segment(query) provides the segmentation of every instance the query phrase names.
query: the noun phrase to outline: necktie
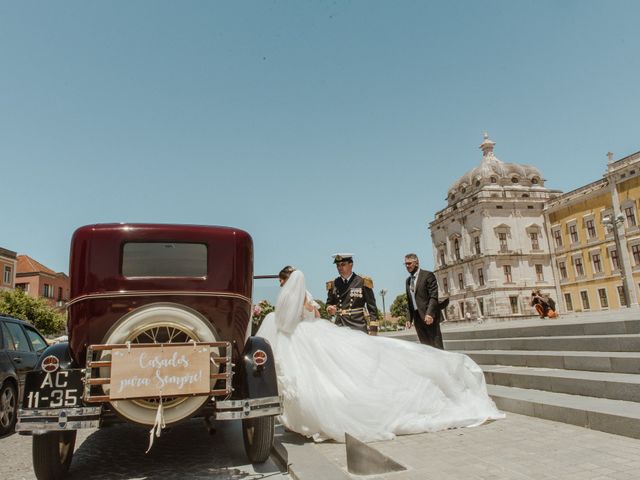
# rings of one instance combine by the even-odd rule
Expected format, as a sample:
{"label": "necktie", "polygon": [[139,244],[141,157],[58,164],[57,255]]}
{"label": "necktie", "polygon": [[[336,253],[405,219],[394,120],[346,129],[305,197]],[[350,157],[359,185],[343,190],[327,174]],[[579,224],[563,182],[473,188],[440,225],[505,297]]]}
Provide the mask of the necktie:
{"label": "necktie", "polygon": [[410,283],[410,288],[411,292],[415,292],[416,275],[412,273]]}

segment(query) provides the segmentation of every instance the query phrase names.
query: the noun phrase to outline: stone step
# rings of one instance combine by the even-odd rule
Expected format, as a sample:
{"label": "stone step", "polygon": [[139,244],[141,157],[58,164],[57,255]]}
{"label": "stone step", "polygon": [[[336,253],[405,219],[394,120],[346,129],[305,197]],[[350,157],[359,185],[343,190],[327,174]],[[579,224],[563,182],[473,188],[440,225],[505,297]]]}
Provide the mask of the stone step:
{"label": "stone step", "polygon": [[473,326],[455,327],[447,327],[443,332],[443,340],[456,340],[498,338],[561,336],[598,335],[631,334],[640,334],[640,319],[634,320],[596,320],[592,319],[580,321],[573,320],[569,321],[544,320],[531,322],[531,325],[508,326],[497,324],[482,324]]}
{"label": "stone step", "polygon": [[489,365],[481,365],[488,384],[538,390],[599,398],[604,398],[634,402],[640,402],[640,375],[617,373],[611,373],[524,367]]}
{"label": "stone step", "polygon": [[615,335],[586,335],[574,336],[540,337],[495,338],[468,340],[445,340],[444,345],[446,350],[472,351],[485,350],[507,350],[578,351],[623,352],[640,352],[640,334],[617,334]]}
{"label": "stone step", "polygon": [[463,352],[479,364],[490,365],[502,365],[591,371],[636,374],[640,374],[640,352],[608,352],[586,351],[538,351],[516,350],[468,350]]}
{"label": "stone step", "polygon": [[495,385],[488,385],[488,392],[501,410],[589,428],[614,434],[640,439],[640,403],[589,397],[529,389],[525,389]]}

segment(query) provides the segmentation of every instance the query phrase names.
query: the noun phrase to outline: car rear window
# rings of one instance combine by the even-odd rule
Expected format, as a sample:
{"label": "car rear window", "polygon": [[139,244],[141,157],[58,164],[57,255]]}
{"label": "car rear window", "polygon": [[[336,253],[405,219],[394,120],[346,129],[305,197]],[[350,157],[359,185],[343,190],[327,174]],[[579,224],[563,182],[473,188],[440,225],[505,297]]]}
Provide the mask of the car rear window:
{"label": "car rear window", "polygon": [[33,349],[37,352],[44,350],[47,346],[46,340],[39,334],[34,330],[28,327],[25,327],[25,331],[31,342]]}
{"label": "car rear window", "polygon": [[191,243],[152,242],[145,243],[139,242],[124,243],[122,261],[122,274],[126,277],[205,277],[207,272],[207,246],[203,244]]}

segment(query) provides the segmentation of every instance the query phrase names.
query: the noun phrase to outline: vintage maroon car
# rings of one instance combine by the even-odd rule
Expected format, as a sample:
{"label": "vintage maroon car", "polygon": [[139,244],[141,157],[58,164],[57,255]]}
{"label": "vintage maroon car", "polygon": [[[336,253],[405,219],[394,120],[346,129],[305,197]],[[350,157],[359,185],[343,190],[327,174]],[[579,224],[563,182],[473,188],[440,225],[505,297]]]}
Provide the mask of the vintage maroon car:
{"label": "vintage maroon car", "polygon": [[[82,227],[73,234],[70,256],[71,299],[68,306],[68,326],[69,342],[52,345],[43,353],[35,370],[28,375],[23,403],[16,430],[32,434],[34,470],[38,479],[57,479],[65,475],[71,461],[77,429],[97,427],[121,420],[151,427],[155,425],[161,407],[165,425],[175,424],[195,416],[202,416],[208,421],[242,419],[246,452],[251,462],[263,462],[268,458],[274,435],[274,416],[281,413],[272,351],[265,339],[250,336],[253,277],[253,248],[250,234],[235,228],[181,225],[131,224],[102,224]],[[194,380],[193,372],[167,375],[161,378],[178,380],[168,394],[122,394],[136,387],[153,389],[158,381],[152,376],[145,378],[137,371],[129,376],[120,359],[133,352],[141,357],[133,367],[150,366],[141,358],[155,358],[156,377],[160,377],[160,363],[175,372],[177,355],[197,349],[205,354],[206,374],[203,390],[181,390],[185,379]],[[172,360],[161,360],[167,352],[173,352]],[[119,374],[124,368],[126,380]]]}

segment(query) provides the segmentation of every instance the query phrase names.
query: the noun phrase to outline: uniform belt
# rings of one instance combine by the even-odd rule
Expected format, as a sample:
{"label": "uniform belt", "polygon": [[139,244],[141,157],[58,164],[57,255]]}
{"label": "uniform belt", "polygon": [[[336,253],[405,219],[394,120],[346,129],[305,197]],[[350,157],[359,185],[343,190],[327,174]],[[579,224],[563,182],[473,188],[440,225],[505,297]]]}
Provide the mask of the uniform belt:
{"label": "uniform belt", "polygon": [[364,308],[356,308],[354,309],[338,309],[337,312],[338,315],[348,315],[364,313]]}

